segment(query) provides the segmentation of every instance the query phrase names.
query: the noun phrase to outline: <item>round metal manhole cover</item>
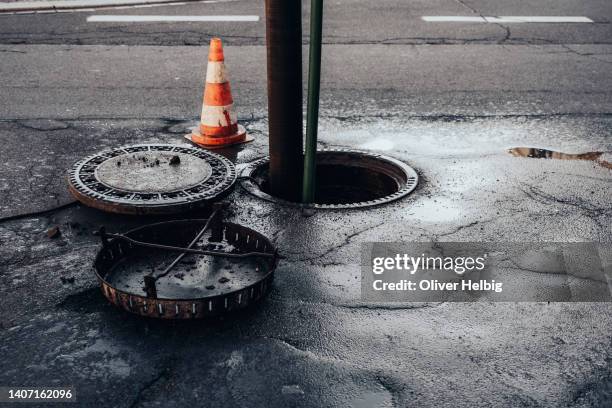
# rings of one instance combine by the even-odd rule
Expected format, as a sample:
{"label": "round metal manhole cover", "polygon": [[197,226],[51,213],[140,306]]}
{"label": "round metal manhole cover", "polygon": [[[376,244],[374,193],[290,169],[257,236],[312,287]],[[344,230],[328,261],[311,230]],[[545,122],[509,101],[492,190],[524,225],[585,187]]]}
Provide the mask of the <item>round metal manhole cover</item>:
{"label": "round metal manhole cover", "polygon": [[106,211],[127,214],[164,214],[180,212],[196,208],[229,192],[236,179],[236,171],[232,162],[220,155],[199,148],[159,144],[146,144],[118,148],[92,155],[76,163],[69,172],[69,187],[72,194],[80,201],[86,205]]}

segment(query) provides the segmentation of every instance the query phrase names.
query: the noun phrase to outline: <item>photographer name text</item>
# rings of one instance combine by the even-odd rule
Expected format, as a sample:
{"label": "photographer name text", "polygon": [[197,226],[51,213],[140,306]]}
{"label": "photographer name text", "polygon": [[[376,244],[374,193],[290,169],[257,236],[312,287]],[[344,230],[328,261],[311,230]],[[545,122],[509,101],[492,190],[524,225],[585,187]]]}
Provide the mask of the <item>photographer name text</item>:
{"label": "photographer name text", "polygon": [[[487,254],[476,257],[428,257],[423,254],[415,257],[407,254],[397,254],[391,257],[377,257],[372,259],[372,273],[377,277],[382,278],[384,273],[388,271],[399,271],[411,277],[419,272],[428,271],[429,273],[436,272],[444,273],[447,278],[450,271],[454,274],[450,276],[461,277],[467,273],[484,271],[486,264]],[[455,291],[488,291],[500,293],[503,289],[503,283],[494,280],[480,279],[473,280],[469,279],[462,279],[458,281],[450,281],[434,279],[402,279],[391,282],[380,279],[374,279],[372,283],[372,289],[376,291],[442,291],[446,292]]]}

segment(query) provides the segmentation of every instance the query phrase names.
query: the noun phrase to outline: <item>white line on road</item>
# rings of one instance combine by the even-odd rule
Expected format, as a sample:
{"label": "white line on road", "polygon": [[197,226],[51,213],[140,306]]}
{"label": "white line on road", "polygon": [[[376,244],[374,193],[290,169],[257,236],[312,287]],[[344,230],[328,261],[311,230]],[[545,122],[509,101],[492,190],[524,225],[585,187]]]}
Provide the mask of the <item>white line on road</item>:
{"label": "white line on road", "polygon": [[422,19],[427,22],[467,22],[490,23],[593,23],[593,20],[587,17],[581,16],[423,16]]}
{"label": "white line on road", "polygon": [[594,21],[587,17],[581,16],[501,16],[497,17],[484,17],[490,23],[592,23]]}
{"label": "white line on road", "polygon": [[157,15],[159,16],[151,15],[95,15],[87,17],[87,22],[255,22],[259,21],[259,16],[253,15],[223,15],[201,16],[191,16]]}
{"label": "white line on road", "polygon": [[486,22],[483,17],[477,16],[472,17],[468,16],[423,16],[422,19],[427,22]]}

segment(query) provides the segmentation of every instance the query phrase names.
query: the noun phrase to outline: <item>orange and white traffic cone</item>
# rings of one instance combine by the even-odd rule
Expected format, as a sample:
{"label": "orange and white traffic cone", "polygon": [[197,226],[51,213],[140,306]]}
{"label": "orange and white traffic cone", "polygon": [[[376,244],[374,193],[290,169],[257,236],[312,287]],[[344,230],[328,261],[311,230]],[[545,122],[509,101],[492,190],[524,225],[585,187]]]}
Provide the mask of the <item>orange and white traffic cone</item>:
{"label": "orange and white traffic cone", "polygon": [[202,147],[209,149],[223,148],[230,145],[248,142],[254,139],[248,136],[244,127],[237,123],[237,116],[233,109],[233,100],[225,66],[223,49],[221,39],[213,38],[210,44],[203,104],[200,123],[198,127],[194,129],[191,134],[184,136],[189,140]]}

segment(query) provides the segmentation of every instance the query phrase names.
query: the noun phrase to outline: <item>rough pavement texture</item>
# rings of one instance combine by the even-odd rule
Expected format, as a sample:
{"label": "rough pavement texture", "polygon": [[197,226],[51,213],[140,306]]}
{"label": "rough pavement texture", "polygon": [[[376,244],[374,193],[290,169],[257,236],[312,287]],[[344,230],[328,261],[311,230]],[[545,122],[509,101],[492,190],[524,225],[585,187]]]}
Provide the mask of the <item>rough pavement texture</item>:
{"label": "rough pavement texture", "polygon": [[[321,106],[324,115],[352,117],[367,116],[391,117],[396,116],[476,115],[480,116],[609,113],[612,102],[612,78],[609,73],[612,62],[612,45],[478,45],[330,45],[323,48]],[[193,119],[200,109],[207,56],[206,47],[116,46],[4,46],[0,47],[0,74],[5,80],[0,85],[0,91],[10,103],[0,105],[0,119],[47,119],[174,118]],[[237,110],[241,119],[261,118],[267,113],[265,46],[226,46],[224,50]],[[304,46],[304,61],[308,51]]]}
{"label": "rough pavement texture", "polygon": [[[610,28],[611,8],[609,0],[588,0],[576,1],[542,0],[527,2],[511,2],[500,0],[388,0],[373,2],[369,0],[336,0],[324,2],[324,21],[323,40],[324,44],[519,44],[610,44]],[[221,36],[228,45],[263,45],[265,41],[264,2],[260,0],[238,0],[236,1],[143,9],[101,10],[50,15],[0,15],[0,44],[97,44],[184,45],[191,46],[206,45],[212,36]],[[86,18],[91,14],[134,15],[260,15],[260,22],[242,23],[227,22],[170,24],[162,23],[141,24],[121,23],[87,23]],[[433,24],[420,20],[423,15],[478,16],[484,15],[537,16],[585,16],[595,20],[596,24],[443,24]],[[303,0],[303,42],[308,43],[308,35],[310,2]]]}
{"label": "rough pavement texture", "polygon": [[130,143],[135,139],[144,143],[158,141],[162,132],[185,132],[182,126],[176,129],[177,122],[169,120],[153,123],[151,128],[143,127],[141,123],[132,120],[131,131],[127,132],[125,126],[131,122],[126,120],[120,127],[112,123],[97,121],[84,122],[62,121],[46,119],[25,120],[0,122],[0,138],[6,142],[2,148],[2,161],[0,165],[0,217],[43,210],[66,204],[73,201],[66,188],[67,172],[77,157],[84,157],[102,149]]}
{"label": "rough pavement texture", "polygon": [[[380,208],[353,211],[320,211],[310,216],[254,198],[238,188],[230,197],[231,219],[271,236],[287,259],[280,262],[272,294],[255,309],[216,321],[165,323],[134,318],[106,304],[89,269],[99,243],[90,233],[102,224],[117,232],[150,220],[109,215],[78,206],[38,216],[0,223],[2,250],[0,273],[0,353],[11,358],[0,359],[0,384],[75,385],[82,405],[117,406],[357,406],[471,406],[488,403],[498,406],[588,406],[604,404],[612,399],[611,346],[612,305],[606,304],[479,303],[403,304],[367,304],[359,301],[359,242],[404,240],[541,241],[612,241],[610,195],[602,186],[610,182],[610,171],[593,162],[515,158],[504,150],[517,145],[547,146],[566,153],[612,150],[609,138],[612,121],[608,115],[570,116],[546,118],[414,119],[369,117],[345,119],[327,117],[322,121],[321,145],[362,148],[391,154],[413,165],[423,175],[419,189],[408,198]],[[181,135],[193,122],[142,121],[128,120],[98,122],[66,120],[63,125],[4,122],[4,130],[42,139],[49,145],[36,161],[56,158],[58,166],[40,164],[46,178],[58,181],[46,190],[37,185],[19,192],[22,201],[34,200],[41,191],[53,192],[67,200],[61,180],[65,165],[94,150],[129,140],[182,143]],[[257,141],[223,153],[242,164],[264,155],[266,150],[265,119],[245,123]],[[46,229],[59,225],[62,237],[49,240]],[[91,144],[78,143],[75,135],[95,134]]]}

